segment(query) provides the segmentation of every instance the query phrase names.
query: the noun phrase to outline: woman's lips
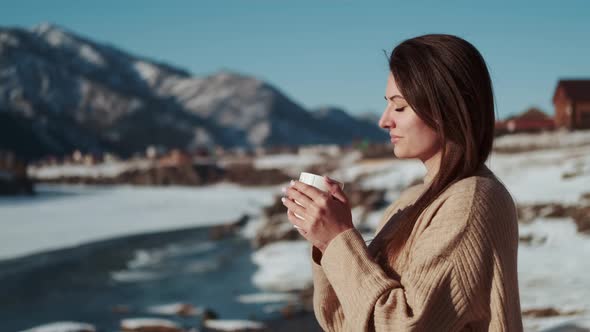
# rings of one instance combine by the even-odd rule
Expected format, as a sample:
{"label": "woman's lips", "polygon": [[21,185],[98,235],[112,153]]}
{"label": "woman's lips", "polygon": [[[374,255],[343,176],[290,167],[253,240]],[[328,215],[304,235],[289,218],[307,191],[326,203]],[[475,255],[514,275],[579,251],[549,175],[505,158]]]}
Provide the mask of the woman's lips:
{"label": "woman's lips", "polygon": [[390,141],[393,143],[395,143],[401,139],[401,137],[397,136],[390,136]]}

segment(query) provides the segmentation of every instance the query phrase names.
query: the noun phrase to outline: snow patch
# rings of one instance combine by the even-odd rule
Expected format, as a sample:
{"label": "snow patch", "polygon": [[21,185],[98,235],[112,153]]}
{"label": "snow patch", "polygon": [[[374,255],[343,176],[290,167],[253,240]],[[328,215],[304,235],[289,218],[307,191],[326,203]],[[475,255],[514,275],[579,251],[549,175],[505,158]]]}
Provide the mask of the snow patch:
{"label": "snow patch", "polygon": [[310,249],[308,241],[281,241],[267,245],[252,254],[253,262],[260,267],[255,273],[252,278],[253,283],[258,287],[264,290],[281,292],[286,291],[299,290],[309,286],[311,280]]}

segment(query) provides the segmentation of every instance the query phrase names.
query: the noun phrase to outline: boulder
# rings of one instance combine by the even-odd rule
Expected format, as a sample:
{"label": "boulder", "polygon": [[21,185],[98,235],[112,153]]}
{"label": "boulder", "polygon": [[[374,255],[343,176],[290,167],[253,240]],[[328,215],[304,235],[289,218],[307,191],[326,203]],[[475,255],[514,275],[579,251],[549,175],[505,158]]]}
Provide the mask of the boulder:
{"label": "boulder", "polygon": [[566,311],[561,311],[552,307],[545,307],[541,308],[533,308],[521,311],[524,317],[533,317],[537,318],[542,317],[565,316],[577,315],[583,311],[578,310]]}
{"label": "boulder", "polygon": [[286,210],[281,214],[276,214],[272,216],[267,216],[263,217],[263,226],[260,228],[252,242],[252,243],[255,248],[259,248],[269,243],[284,240],[300,240],[301,236],[297,230],[293,226],[287,217]]}
{"label": "boulder", "polygon": [[217,225],[210,228],[209,238],[212,240],[217,240],[231,236],[232,236],[250,220],[250,215],[244,214],[233,222],[227,224]]}

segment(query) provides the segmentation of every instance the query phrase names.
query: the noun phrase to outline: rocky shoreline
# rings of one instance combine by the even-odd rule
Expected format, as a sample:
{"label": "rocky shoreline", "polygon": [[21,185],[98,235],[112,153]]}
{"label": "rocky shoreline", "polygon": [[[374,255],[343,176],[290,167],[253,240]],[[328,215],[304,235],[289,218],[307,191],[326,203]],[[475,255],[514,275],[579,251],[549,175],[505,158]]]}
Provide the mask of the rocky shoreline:
{"label": "rocky shoreline", "polygon": [[146,186],[167,186],[171,185],[190,186],[199,186],[210,185],[221,182],[229,182],[244,186],[255,186],[274,185],[288,181],[291,177],[277,169],[261,170],[255,169],[251,163],[238,164],[221,167],[215,163],[195,163],[186,165],[172,166],[160,166],[156,165],[144,169],[138,168],[128,170],[114,176],[59,176],[48,178],[34,177],[35,182],[41,183],[64,184],[109,185],[124,184]]}
{"label": "rocky shoreline", "polygon": [[35,194],[33,182],[29,178],[25,177],[2,176],[0,173],[0,196],[28,195],[33,195]]}

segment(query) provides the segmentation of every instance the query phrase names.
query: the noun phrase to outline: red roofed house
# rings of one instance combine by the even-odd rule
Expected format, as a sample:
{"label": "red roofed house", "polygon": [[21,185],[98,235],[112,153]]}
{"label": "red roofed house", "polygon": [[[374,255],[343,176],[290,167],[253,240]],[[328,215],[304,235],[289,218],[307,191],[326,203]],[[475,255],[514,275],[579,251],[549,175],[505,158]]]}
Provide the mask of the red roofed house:
{"label": "red roofed house", "polygon": [[569,129],[590,129],[590,79],[583,80],[579,79],[577,80],[560,80],[556,88],[553,98],[553,103],[555,107],[555,122],[558,127],[565,127]]}
{"label": "red roofed house", "polygon": [[495,125],[496,134],[499,135],[510,133],[525,132],[534,132],[549,131],[555,129],[555,123],[553,118],[546,114],[538,108],[532,107],[521,114],[512,116],[503,121],[497,121]]}

